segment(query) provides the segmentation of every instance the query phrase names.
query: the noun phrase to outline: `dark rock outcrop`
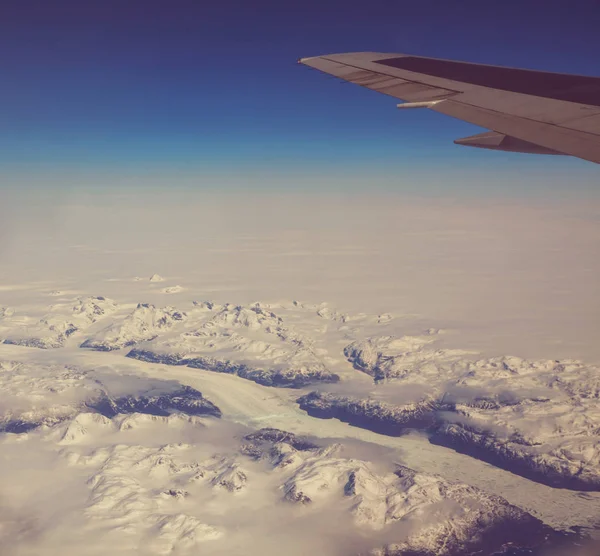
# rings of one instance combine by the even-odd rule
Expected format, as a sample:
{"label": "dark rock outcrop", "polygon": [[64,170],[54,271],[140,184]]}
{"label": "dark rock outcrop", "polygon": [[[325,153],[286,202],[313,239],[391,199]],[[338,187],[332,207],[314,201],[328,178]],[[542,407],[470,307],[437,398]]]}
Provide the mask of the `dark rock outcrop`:
{"label": "dark rock outcrop", "polygon": [[523,448],[528,445],[520,442],[518,438],[511,441],[501,441],[491,433],[477,430],[454,423],[447,423],[435,428],[430,436],[430,443],[450,448],[458,452],[478,459],[515,474],[551,487],[585,491],[600,491],[600,481],[594,476],[590,476],[572,469],[567,462],[556,457],[540,457]]}
{"label": "dark rock outcrop", "polygon": [[295,449],[301,451],[315,450],[319,448],[317,445],[301,437],[299,437],[292,433],[278,429],[272,428],[264,428],[247,435],[243,439],[254,444],[263,444],[283,442],[290,445]]}
{"label": "dark rock outcrop", "polygon": [[335,383],[339,381],[339,376],[321,368],[283,369],[259,369],[250,367],[243,363],[239,363],[229,360],[223,360],[205,356],[188,357],[178,354],[169,353],[165,354],[158,353],[145,349],[131,349],[127,357],[142,361],[170,365],[183,366],[227,374],[232,374],[265,386],[291,388],[298,388],[317,383]]}
{"label": "dark rock outcrop", "polygon": [[400,436],[407,433],[411,429],[423,429],[432,425],[435,421],[436,406],[432,401],[426,400],[405,406],[395,406],[371,400],[358,399],[327,393],[312,392],[297,399],[297,404],[311,416],[323,418],[336,418],[352,425],[390,436]]}
{"label": "dark rock outcrop", "polygon": [[97,400],[86,402],[87,407],[109,418],[121,413],[142,413],[160,416],[166,416],[177,411],[190,415],[208,415],[216,417],[221,417],[221,411],[216,405],[204,398],[200,392],[188,386],[182,386],[181,388],[172,392],[153,396],[145,395],[136,396],[130,395],[118,398],[112,398],[106,394]]}

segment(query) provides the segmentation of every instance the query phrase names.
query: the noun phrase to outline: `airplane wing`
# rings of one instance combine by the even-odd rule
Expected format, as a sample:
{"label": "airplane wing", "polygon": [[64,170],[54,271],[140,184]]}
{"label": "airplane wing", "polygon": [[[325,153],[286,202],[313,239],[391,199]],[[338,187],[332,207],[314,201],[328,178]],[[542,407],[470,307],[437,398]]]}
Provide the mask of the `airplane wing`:
{"label": "airplane wing", "polygon": [[477,64],[406,55],[362,52],[301,58],[298,62],[344,80],[405,101],[399,108],[411,108],[424,107],[475,124],[491,131],[457,140],[456,144],[498,150],[543,154],[566,154],[600,164],[600,78]]}

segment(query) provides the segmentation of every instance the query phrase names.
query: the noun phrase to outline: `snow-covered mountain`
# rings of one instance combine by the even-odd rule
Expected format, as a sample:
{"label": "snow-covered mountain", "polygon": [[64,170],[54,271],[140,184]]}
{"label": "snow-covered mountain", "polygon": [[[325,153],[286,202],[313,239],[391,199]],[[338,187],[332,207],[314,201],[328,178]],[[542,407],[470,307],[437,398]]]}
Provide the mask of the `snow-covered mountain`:
{"label": "snow-covered mountain", "polygon": [[[145,380],[135,376],[120,375],[106,371],[85,371],[72,366],[29,364],[11,361],[0,361],[0,391],[5,399],[0,405],[0,432],[24,433],[42,426],[48,427],[64,421],[83,411],[92,411],[106,417],[112,417],[118,414],[141,413],[164,416],[179,412],[189,415],[222,416],[219,408],[202,396],[200,392],[188,386],[183,386],[175,381]],[[131,394],[124,390],[123,384],[127,384]]]}
{"label": "snow-covered mountain", "polygon": [[[54,305],[49,312],[37,321],[27,318],[25,324],[18,325],[9,331],[5,336],[4,343],[44,349],[50,349],[63,347],[68,338],[77,333],[84,330],[97,321],[115,312],[118,308],[116,302],[101,296],[92,296],[84,298],[80,298],[74,301],[73,305]],[[12,313],[4,312],[4,316],[12,316]]]}
{"label": "snow-covered mountain", "polygon": [[464,375],[459,378],[445,399],[453,402],[453,415],[446,416],[447,423],[437,429],[432,437],[432,441],[458,450],[549,485],[580,490],[600,490],[600,369],[575,361],[529,361],[515,357],[502,357],[467,363]]}
{"label": "snow-covered mountain", "polygon": [[173,365],[180,365],[236,375],[267,386],[298,387],[317,382],[335,382],[340,378],[328,369],[314,349],[310,341],[285,324],[282,318],[257,304],[246,307],[228,304],[221,306],[209,302],[196,304],[196,310],[190,314],[187,330],[179,334],[157,339],[129,352],[128,357],[144,361]]}
{"label": "snow-covered mountain", "polygon": [[186,319],[186,314],[178,311],[172,307],[158,308],[151,304],[140,304],[125,319],[107,327],[86,340],[81,344],[81,348],[89,348],[101,351],[109,351],[116,350],[156,338],[160,333],[168,330],[176,324]]}
{"label": "snow-covered mountain", "polygon": [[[400,435],[411,429],[427,430],[432,441],[548,485],[587,490],[600,490],[600,370],[579,361],[531,361],[509,356],[479,360],[474,352],[439,347],[440,331],[431,328],[420,335],[366,335],[362,332],[390,326],[390,319],[345,314],[328,305],[291,302],[272,304],[258,302],[244,306],[206,301],[193,303],[184,310],[141,303],[127,313],[111,300],[101,296],[88,296],[57,304],[40,320],[5,309],[1,323],[6,343],[47,349],[64,347],[69,338],[79,338],[80,347],[101,351],[113,351],[132,346],[126,356],[140,361],[181,366],[235,375],[266,386],[301,388],[309,385],[352,381],[358,370],[373,377],[377,392],[414,389],[415,393],[395,403],[393,393],[384,397],[337,394],[335,388],[299,397],[300,407],[316,417],[333,417],[383,434]],[[27,422],[10,426],[28,428]]]}
{"label": "snow-covered mountain", "polygon": [[[452,349],[439,329],[403,333],[401,320],[386,314],[348,314],[327,305],[293,302],[234,304],[200,301],[165,307],[150,303],[120,304],[100,296],[69,299],[61,294],[53,305],[35,313],[18,307],[0,312],[0,441],[12,474],[32,461],[32,455],[47,458],[47,468],[61,474],[79,497],[59,511],[65,532],[45,541],[78,545],[78,537],[65,531],[81,530],[82,537],[101,534],[111,554],[243,554],[251,537],[266,539],[307,524],[313,538],[331,539],[325,553],[438,556],[507,553],[571,541],[538,519],[544,515],[509,497],[511,504],[479,477],[475,487],[463,476],[450,479],[403,461],[402,443],[417,429],[422,446],[449,454],[458,462],[472,461],[443,446],[548,486],[590,491],[589,506],[594,509],[600,485],[600,369],[580,361],[530,360],[514,357],[483,358],[470,350]],[[371,445],[354,446],[345,436],[379,444],[382,434],[393,438],[380,441],[389,451],[383,456]],[[380,435],[318,420],[312,418],[335,418]],[[265,424],[320,435],[309,439],[278,428],[257,429]],[[305,536],[294,555],[318,550]],[[145,284],[156,300],[163,299],[163,285]],[[579,523],[574,515],[568,525]]]}
{"label": "snow-covered mountain", "polygon": [[[370,546],[372,554],[420,554],[426,556],[446,556],[464,554],[491,554],[510,544],[514,548],[537,547],[562,536],[524,511],[495,496],[466,485],[449,482],[438,476],[420,473],[400,465],[384,473],[368,461],[344,457],[341,444],[320,446],[287,432],[275,429],[264,429],[245,435],[234,452],[199,456],[193,444],[173,443],[150,448],[124,443],[86,452],[86,437],[72,433],[75,424],[90,429],[110,429],[118,437],[127,434],[131,420],[143,417],[134,415],[109,419],[98,415],[78,414],[61,437],[62,456],[69,466],[87,470],[90,495],[83,515],[91,522],[103,522],[111,526],[111,535],[126,534],[140,541],[149,553],[192,552],[208,542],[226,545],[226,539],[234,532],[210,511],[211,500],[219,500],[219,512],[242,503],[240,497],[263,496],[281,506],[280,513],[296,515],[296,519],[313,514],[326,522],[333,513],[345,515],[354,526],[363,546]],[[153,415],[152,427],[173,426]],[[395,540],[380,548],[377,539],[381,535]],[[209,429],[201,421],[194,425],[200,435]],[[244,522],[262,519],[259,513],[245,518]]]}
{"label": "snow-covered mountain", "polygon": [[436,340],[437,331],[429,330],[425,335],[396,337],[392,336],[373,337],[353,342],[344,348],[344,354],[356,369],[360,370],[374,377],[378,381],[386,379],[399,379],[414,374],[412,378],[427,381],[432,377],[439,380],[439,374],[444,372],[445,367],[473,353],[468,351],[455,349],[437,349],[430,347]]}
{"label": "snow-covered mountain", "polygon": [[409,428],[427,430],[433,443],[449,447],[515,473],[552,486],[582,490],[600,490],[600,369],[575,360],[557,361],[551,360],[531,361],[516,357],[504,357],[475,360],[456,350],[438,350],[426,347],[432,342],[429,337],[409,337],[397,338],[386,336],[351,343],[343,351],[355,367],[373,376],[383,389],[390,386],[420,386],[420,396],[409,404],[396,404],[373,399],[314,392],[298,399],[301,408],[318,417],[334,417],[354,425],[391,435],[403,434]]}
{"label": "snow-covered mountain", "polygon": [[428,428],[436,422],[436,413],[437,407],[434,399],[427,399],[403,405],[397,405],[370,399],[363,399],[329,393],[322,393],[314,391],[297,399],[300,408],[306,411],[312,416],[326,418],[336,418],[345,422],[383,434],[394,436],[399,436],[408,432],[412,429],[419,429]]}

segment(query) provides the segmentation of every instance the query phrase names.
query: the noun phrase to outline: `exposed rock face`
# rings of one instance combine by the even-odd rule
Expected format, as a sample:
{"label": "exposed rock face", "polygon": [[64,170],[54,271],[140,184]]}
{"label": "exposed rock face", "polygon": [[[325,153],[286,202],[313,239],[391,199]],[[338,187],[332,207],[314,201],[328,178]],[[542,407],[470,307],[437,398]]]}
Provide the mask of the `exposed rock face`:
{"label": "exposed rock face", "polygon": [[155,395],[126,396],[114,399],[106,395],[97,400],[86,402],[88,407],[109,418],[121,413],[143,413],[160,416],[167,416],[171,413],[177,411],[190,415],[208,415],[220,418],[221,412],[218,407],[203,397],[200,392],[188,386],[184,386],[176,391]]}
{"label": "exposed rock face", "polygon": [[436,404],[430,400],[425,400],[412,404],[397,406],[372,400],[366,400],[326,393],[312,392],[297,399],[301,408],[312,416],[324,418],[336,418],[349,424],[392,436],[400,436],[406,433],[411,429],[418,429],[427,428],[435,422]]}
{"label": "exposed rock face", "polygon": [[449,414],[444,415],[445,423],[432,435],[432,442],[444,445],[473,456],[515,473],[551,486],[581,490],[600,490],[600,370],[577,361],[527,360],[516,357],[500,357],[466,363],[464,371],[455,383],[460,392],[478,391],[489,392],[488,396],[473,396],[455,395],[454,411],[456,418]]}
{"label": "exposed rock face", "polygon": [[317,309],[316,314],[322,318],[328,320],[336,321],[344,323],[351,319],[348,315],[341,313],[336,310],[329,307],[325,305]]}
{"label": "exposed rock face", "polygon": [[319,446],[307,440],[292,433],[273,428],[264,428],[245,436],[244,439],[245,440],[256,446],[261,446],[270,444],[284,443],[299,451],[304,451],[317,450]]}
{"label": "exposed rock face", "polygon": [[600,476],[596,469],[585,467],[580,461],[568,459],[563,452],[536,453],[530,445],[519,442],[517,438],[512,441],[499,439],[493,433],[477,431],[456,423],[442,425],[435,430],[430,437],[430,441],[435,444],[451,448],[457,451],[484,461],[493,465],[529,479],[552,487],[572,489],[582,491],[600,491]]}
{"label": "exposed rock face", "polygon": [[317,445],[305,439],[288,432],[272,428],[265,428],[245,436],[239,451],[254,460],[268,460],[276,469],[291,469],[299,466],[307,455],[321,453],[325,453]]}
{"label": "exposed rock face", "polygon": [[[550,406],[547,410],[538,410],[538,406],[549,403],[547,399],[524,402],[494,398],[476,398],[469,404],[451,404],[430,399],[407,405],[398,405],[325,393],[313,392],[297,399],[297,404],[311,416],[322,418],[336,418],[349,424],[391,436],[399,436],[413,429],[429,432],[431,443],[451,448],[516,474],[549,486],[577,490],[600,491],[600,429],[577,416],[572,407],[559,408]],[[571,431],[562,429],[560,436],[553,427],[549,435],[539,426],[538,436],[521,433],[517,427],[495,424],[513,418],[518,426],[528,412],[545,423],[553,414],[555,419],[568,411],[569,419],[561,422],[577,424],[577,428]],[[464,421],[456,422],[460,417]]]}
{"label": "exposed rock face", "polygon": [[[489,495],[477,489],[462,484],[450,483],[433,476],[420,474],[405,468],[399,468],[397,472],[398,482],[394,485],[399,492],[392,494],[389,501],[394,509],[394,518],[410,517],[415,510],[414,506],[441,506],[440,519],[425,524],[405,541],[388,545],[385,553],[392,555],[417,554],[437,555],[490,554],[501,550],[504,545],[511,543],[522,548],[534,547],[545,542],[547,536],[556,534],[537,519],[499,497]],[[452,516],[449,520],[445,515],[448,510]],[[409,492],[408,497],[400,493]]]}
{"label": "exposed rock face", "polygon": [[64,421],[69,418],[69,415],[47,415],[40,413],[35,413],[31,412],[19,418],[13,419],[5,419],[0,425],[0,432],[3,432],[17,434],[23,434],[34,430],[40,427],[52,427]]}
{"label": "exposed rock face", "polygon": [[133,349],[126,356],[141,361],[171,365],[181,365],[204,370],[235,375],[266,386],[278,387],[297,388],[316,383],[334,383],[340,380],[338,376],[320,367],[304,366],[292,369],[268,369],[252,368],[243,363],[237,363],[229,359],[217,359],[213,357],[198,356],[194,357],[186,357],[179,354],[159,354],[146,349]]}
{"label": "exposed rock face", "polygon": [[[356,367],[379,381],[388,381],[397,385],[418,386],[421,398],[409,405],[382,404],[371,400],[350,399],[343,396],[313,393],[298,399],[301,407],[315,417],[334,417],[360,427],[391,435],[399,435],[408,427],[428,431],[433,443],[449,447],[530,479],[555,487],[600,491],[600,369],[572,360],[559,361],[545,360],[532,361],[508,356],[475,360],[456,351],[430,349],[430,336],[396,338],[386,336],[350,343],[343,352]],[[415,407],[418,414],[425,410],[424,418],[413,418]]]}

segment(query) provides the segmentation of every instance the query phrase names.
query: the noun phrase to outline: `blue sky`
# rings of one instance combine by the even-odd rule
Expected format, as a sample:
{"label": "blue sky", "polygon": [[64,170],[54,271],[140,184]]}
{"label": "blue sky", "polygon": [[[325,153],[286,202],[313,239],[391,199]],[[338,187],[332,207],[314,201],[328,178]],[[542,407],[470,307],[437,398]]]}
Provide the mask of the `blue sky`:
{"label": "blue sky", "polygon": [[285,188],[286,175],[311,184],[325,176],[327,183],[342,184],[350,175],[393,187],[402,180],[417,184],[439,181],[477,186],[487,178],[499,185],[520,178],[524,187],[533,182],[593,189],[600,175],[596,165],[564,157],[534,157],[472,150],[452,145],[453,139],[478,132],[479,128],[425,110],[399,114],[392,98],[327,78],[295,63],[298,57],[337,52],[365,50],[406,53],[598,76],[600,43],[597,38],[600,5],[597,1],[479,0],[405,2],[400,0],[279,2],[267,0],[246,1],[120,0],[55,1],[6,0],[0,9],[0,67],[3,85],[0,91],[0,177],[4,184],[50,183],[134,180],[192,184],[197,177],[221,183],[273,181]]}

